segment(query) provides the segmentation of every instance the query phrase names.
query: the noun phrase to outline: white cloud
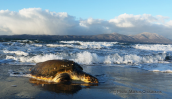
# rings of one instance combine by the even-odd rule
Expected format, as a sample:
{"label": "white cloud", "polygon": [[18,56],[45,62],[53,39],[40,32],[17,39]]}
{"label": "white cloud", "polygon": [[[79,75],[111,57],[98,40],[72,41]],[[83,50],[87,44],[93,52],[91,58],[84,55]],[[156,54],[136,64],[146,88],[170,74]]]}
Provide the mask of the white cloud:
{"label": "white cloud", "polygon": [[120,15],[117,17],[108,21],[111,23],[114,23],[116,26],[121,27],[127,27],[125,28],[134,27],[147,25],[150,25],[154,22],[159,21],[157,19],[149,14],[138,15],[126,14],[127,13]]}
{"label": "white cloud", "polygon": [[14,12],[7,10],[1,10],[0,13],[0,31],[7,31],[11,33],[12,34],[62,34],[64,33],[66,29],[71,28],[76,25],[78,24],[75,22],[75,18],[73,16],[69,16],[68,14],[64,12],[60,13],[50,12],[47,10],[45,10],[45,11],[39,8],[30,8],[28,9],[23,9],[18,12]]}
{"label": "white cloud", "polygon": [[0,13],[0,33],[3,34],[52,34],[63,35],[61,34],[67,35],[65,34],[72,35],[74,34],[79,35],[92,35],[97,34],[110,33],[115,32],[123,34],[131,34],[129,35],[145,32],[150,32],[159,34],[168,37],[172,36],[172,32],[171,34],[172,28],[172,20],[169,20],[169,18],[161,15],[153,16],[149,14],[138,15],[128,14],[122,14],[118,16],[113,19],[108,20],[96,19],[91,18],[85,19],[76,20],[74,16],[69,15],[65,12],[59,12],[61,13],[53,12],[52,12],[48,10],[43,10],[40,8],[30,8],[26,9],[22,9],[18,12],[11,11],[7,10],[1,10]]}

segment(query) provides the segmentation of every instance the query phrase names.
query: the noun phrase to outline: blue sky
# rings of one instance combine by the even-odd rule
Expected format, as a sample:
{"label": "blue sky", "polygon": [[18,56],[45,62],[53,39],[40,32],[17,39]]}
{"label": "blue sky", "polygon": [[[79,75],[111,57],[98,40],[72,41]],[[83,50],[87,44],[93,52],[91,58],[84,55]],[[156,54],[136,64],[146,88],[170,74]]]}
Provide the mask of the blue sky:
{"label": "blue sky", "polygon": [[108,20],[113,18],[121,14],[125,14],[124,13],[137,15],[144,14],[150,14],[154,16],[157,15],[168,16],[171,20],[172,16],[172,12],[171,14],[172,5],[171,7],[172,1],[172,0],[0,0],[0,10],[5,10],[7,9],[11,11],[18,11],[24,8],[38,8],[47,9],[51,11],[60,12],[66,12],[70,15],[72,15],[76,17],[77,18],[82,18],[84,19],[92,17],[92,18],[97,19],[103,19]]}
{"label": "blue sky", "polygon": [[86,35],[107,34],[115,32],[126,35],[135,35],[144,32],[156,33],[165,37],[172,39],[172,15],[171,11],[172,7],[172,0],[0,0],[0,35],[29,34],[36,34],[40,35],[44,34],[57,35]]}

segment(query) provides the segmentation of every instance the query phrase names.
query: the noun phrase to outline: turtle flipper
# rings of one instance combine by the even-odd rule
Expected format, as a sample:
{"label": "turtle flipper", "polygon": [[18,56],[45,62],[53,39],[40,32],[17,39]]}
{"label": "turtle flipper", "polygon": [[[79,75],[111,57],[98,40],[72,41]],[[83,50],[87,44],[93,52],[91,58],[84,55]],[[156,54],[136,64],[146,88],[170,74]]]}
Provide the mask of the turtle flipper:
{"label": "turtle flipper", "polygon": [[56,82],[62,82],[71,81],[70,75],[67,73],[62,73],[58,75],[53,78],[53,81]]}

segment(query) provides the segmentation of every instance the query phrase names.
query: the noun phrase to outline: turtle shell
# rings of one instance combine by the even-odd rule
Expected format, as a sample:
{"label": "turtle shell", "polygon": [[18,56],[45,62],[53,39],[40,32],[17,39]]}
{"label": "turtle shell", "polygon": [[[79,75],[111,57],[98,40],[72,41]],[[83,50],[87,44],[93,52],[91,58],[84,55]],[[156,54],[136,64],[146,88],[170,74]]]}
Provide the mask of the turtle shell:
{"label": "turtle shell", "polygon": [[50,77],[55,77],[58,72],[59,74],[64,72],[68,73],[66,72],[80,71],[84,70],[83,69],[80,65],[72,61],[68,60],[48,60],[48,61],[37,63],[36,66],[35,65],[32,69],[31,67],[31,75],[33,76],[40,77],[40,76],[49,78]]}

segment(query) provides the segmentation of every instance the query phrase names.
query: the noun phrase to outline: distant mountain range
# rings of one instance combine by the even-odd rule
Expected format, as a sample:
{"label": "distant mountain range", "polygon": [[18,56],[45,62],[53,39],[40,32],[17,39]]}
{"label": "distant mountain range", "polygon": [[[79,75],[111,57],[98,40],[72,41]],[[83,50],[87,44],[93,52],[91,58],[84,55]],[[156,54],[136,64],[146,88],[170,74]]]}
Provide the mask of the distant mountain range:
{"label": "distant mountain range", "polygon": [[21,35],[2,35],[0,36],[1,40],[6,39],[33,39],[42,40],[46,40],[50,41],[48,40],[54,41],[54,40],[58,41],[63,40],[74,40],[91,41],[111,41],[122,42],[139,43],[151,43],[168,44],[172,44],[172,40],[166,38],[155,33],[151,33],[145,32],[143,33],[142,33],[135,35],[124,35],[116,33],[108,34],[91,35],[25,35],[27,34]]}

